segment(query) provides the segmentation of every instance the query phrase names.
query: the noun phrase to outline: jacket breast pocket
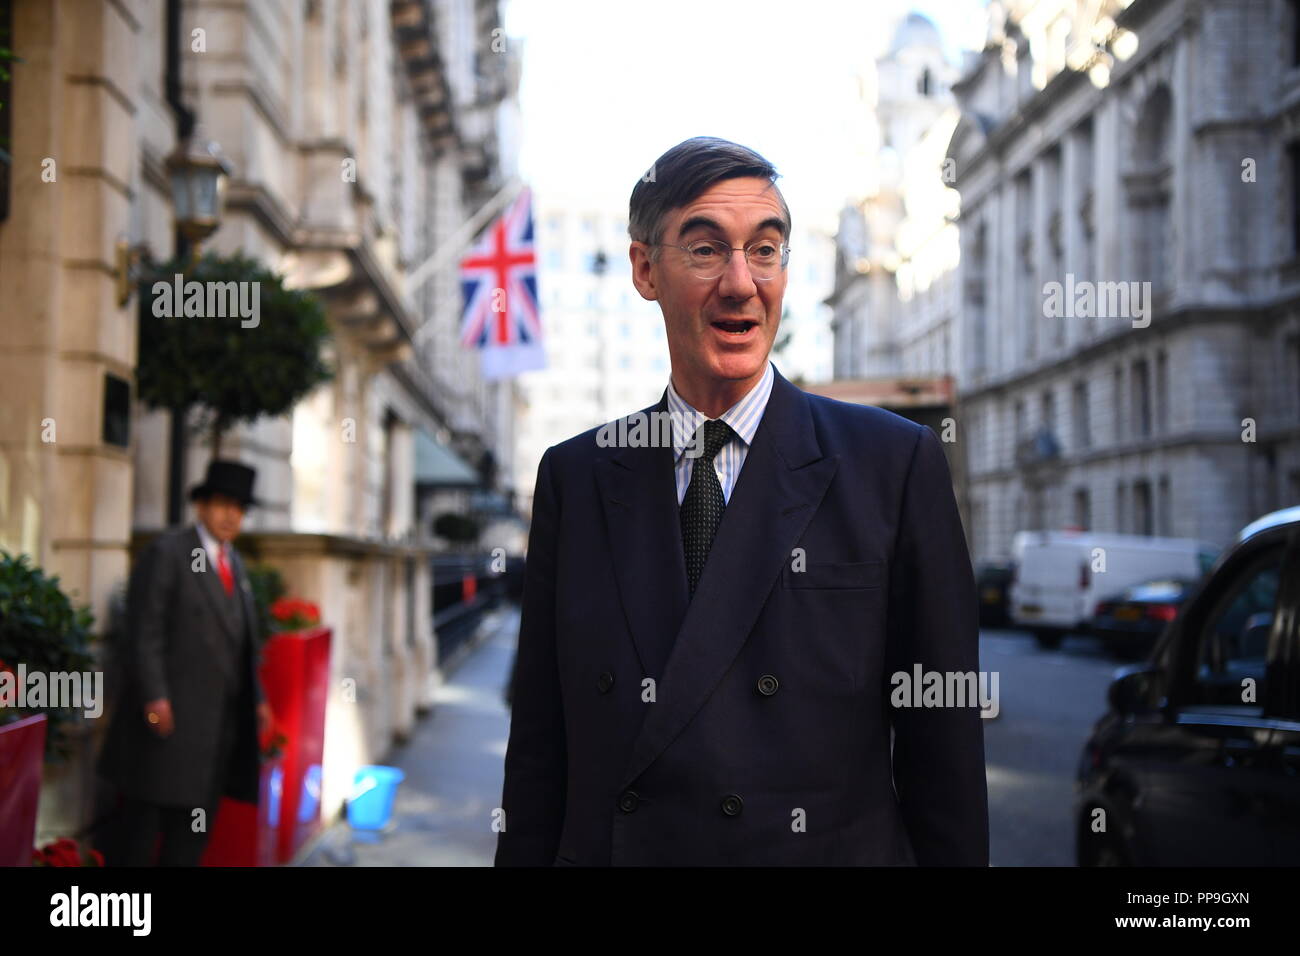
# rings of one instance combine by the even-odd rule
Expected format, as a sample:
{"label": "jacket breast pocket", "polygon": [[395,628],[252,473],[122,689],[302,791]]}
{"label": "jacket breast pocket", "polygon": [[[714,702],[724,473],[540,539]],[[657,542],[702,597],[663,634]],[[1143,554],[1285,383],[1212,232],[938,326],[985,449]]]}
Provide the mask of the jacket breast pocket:
{"label": "jacket breast pocket", "polygon": [[828,589],[835,590],[880,588],[884,583],[886,563],[882,561],[866,561],[862,562],[808,562],[801,570],[797,570],[788,563],[783,567],[782,586],[789,589]]}

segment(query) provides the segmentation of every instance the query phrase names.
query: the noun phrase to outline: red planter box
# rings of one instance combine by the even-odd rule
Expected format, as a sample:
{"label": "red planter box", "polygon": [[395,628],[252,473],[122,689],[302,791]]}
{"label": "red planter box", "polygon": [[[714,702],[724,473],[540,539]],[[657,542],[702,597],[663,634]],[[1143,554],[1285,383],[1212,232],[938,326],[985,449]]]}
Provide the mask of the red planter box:
{"label": "red planter box", "polygon": [[201,862],[202,866],[231,867],[270,866],[275,864],[278,845],[278,833],[283,784],[282,756],[262,762],[258,805],[223,797],[220,804],[209,841]]}
{"label": "red planter box", "polygon": [[38,804],[42,778],[47,719],[43,713],[0,726],[0,867],[30,866],[34,844]]}
{"label": "red planter box", "polygon": [[279,633],[268,640],[263,649],[259,674],[278,729],[287,738],[280,758],[264,763],[258,806],[223,798],[203,860],[204,866],[256,866],[290,862],[297,850],[320,829],[320,801],[326,704],[330,669],[329,661],[332,630],[324,626],[303,631]]}
{"label": "red planter box", "polygon": [[320,829],[320,805],[326,704],[329,686],[332,630],[326,626],[298,632],[282,633],[270,639],[263,650],[261,670],[263,685],[278,727],[286,737],[283,756],[283,793],[280,808],[277,862],[286,863]]}

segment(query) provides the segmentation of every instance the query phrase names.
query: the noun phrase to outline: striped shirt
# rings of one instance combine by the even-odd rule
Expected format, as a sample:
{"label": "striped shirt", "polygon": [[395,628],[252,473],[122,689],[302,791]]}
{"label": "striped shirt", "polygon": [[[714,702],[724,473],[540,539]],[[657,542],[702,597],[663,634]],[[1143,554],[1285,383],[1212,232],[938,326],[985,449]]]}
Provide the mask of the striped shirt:
{"label": "striped shirt", "polygon": [[[774,380],[772,364],[769,360],[762,378],[742,399],[719,416],[739,436],[727,442],[715,457],[713,464],[724,494],[724,501],[728,503],[751,444],[766,408]],[[672,419],[676,486],[679,507],[684,498],[696,458],[684,454],[706,417],[682,399],[675,389],[670,378],[667,389],[667,406]]]}

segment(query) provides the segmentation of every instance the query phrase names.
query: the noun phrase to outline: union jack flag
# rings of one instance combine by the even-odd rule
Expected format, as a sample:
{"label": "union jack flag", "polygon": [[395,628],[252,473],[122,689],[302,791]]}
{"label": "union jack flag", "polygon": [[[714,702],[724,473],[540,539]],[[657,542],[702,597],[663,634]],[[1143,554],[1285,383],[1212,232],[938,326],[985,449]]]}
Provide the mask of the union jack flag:
{"label": "union jack flag", "polygon": [[533,221],[530,189],[525,187],[461,262],[461,282],[464,305],[460,339],[463,347],[480,349],[483,354],[485,375],[499,377],[540,366],[537,361],[542,352]]}

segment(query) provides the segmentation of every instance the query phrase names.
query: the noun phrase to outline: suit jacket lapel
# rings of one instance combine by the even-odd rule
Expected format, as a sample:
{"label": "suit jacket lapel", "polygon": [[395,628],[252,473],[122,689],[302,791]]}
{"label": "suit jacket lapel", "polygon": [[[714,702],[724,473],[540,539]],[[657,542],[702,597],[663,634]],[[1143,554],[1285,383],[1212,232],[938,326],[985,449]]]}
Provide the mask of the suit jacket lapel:
{"label": "suit jacket lapel", "polygon": [[[672,446],[662,447],[625,447],[614,449],[610,457],[597,462],[596,473],[608,530],[608,542],[620,595],[644,675],[660,677],[689,599],[677,505]],[[638,414],[662,413],[667,409],[666,389],[658,404]]]}
{"label": "suit jacket lapel", "polygon": [[[636,469],[636,487],[645,493],[621,511],[612,510],[607,496],[607,513],[618,517],[610,525],[616,563],[624,567],[619,586],[639,646],[657,629],[676,619],[682,621],[624,776],[628,786],[671,742],[699,710],[739,653],[794,546],[815,512],[838,466],[838,457],[822,457],[806,395],[776,372],[767,406],[717,532],[697,590],[681,617],[675,617],[678,597],[685,603],[687,592],[670,450],[662,457],[662,472],[651,474],[648,465]],[[632,538],[639,531],[649,538]]]}
{"label": "suit jacket lapel", "polygon": [[[231,641],[238,639],[238,624],[235,603],[225,592],[218,569],[213,560],[205,553],[206,571],[199,574],[200,588],[212,609],[214,616]],[[193,548],[203,548],[202,540],[195,528],[191,528],[189,535],[191,540],[188,554],[193,555]],[[235,563],[232,558],[231,565],[233,575]],[[213,633],[211,629],[202,629],[206,633]],[[223,654],[223,660],[228,655]]]}
{"label": "suit jacket lapel", "polygon": [[243,627],[253,645],[256,646],[257,611],[243,558],[237,550],[231,547],[229,552],[232,560],[232,573],[234,574],[236,591],[239,598],[239,605],[242,611]]}

